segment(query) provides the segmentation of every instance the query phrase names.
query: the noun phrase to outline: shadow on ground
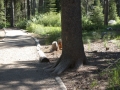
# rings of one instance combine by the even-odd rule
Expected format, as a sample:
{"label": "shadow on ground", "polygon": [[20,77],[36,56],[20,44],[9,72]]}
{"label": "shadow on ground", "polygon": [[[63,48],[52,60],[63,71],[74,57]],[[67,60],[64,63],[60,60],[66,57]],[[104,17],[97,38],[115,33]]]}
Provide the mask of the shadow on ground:
{"label": "shadow on ground", "polygon": [[101,76],[102,72],[103,71],[107,69],[105,68],[110,68],[115,66],[116,63],[117,65],[117,60],[119,60],[120,62],[120,52],[96,52],[98,53],[90,52],[86,52],[86,54],[88,54],[87,58],[89,62],[89,64],[85,66],[84,66],[77,71],[73,70],[69,70],[67,71],[63,74],[61,76],[63,80],[63,81],[67,87],[68,89],[69,90],[73,90],[73,88],[75,88],[79,90],[79,89],[82,90],[97,90],[95,89],[101,90],[105,90],[105,89],[107,85],[107,80],[108,76],[107,75]]}
{"label": "shadow on ground", "polygon": [[29,36],[23,35],[19,35],[15,36],[10,36],[4,37],[6,38],[2,41],[0,41],[0,47],[1,49],[15,47],[24,47],[31,46],[35,46],[36,44],[33,38]]}
{"label": "shadow on ground", "polygon": [[0,90],[40,90],[44,89],[43,90],[51,87],[52,85],[53,87],[57,84],[56,83],[54,80],[54,76],[49,72],[45,72],[43,68],[51,64],[49,63],[40,63],[40,64],[34,60],[32,61],[19,61],[14,64],[8,64],[0,65]]}

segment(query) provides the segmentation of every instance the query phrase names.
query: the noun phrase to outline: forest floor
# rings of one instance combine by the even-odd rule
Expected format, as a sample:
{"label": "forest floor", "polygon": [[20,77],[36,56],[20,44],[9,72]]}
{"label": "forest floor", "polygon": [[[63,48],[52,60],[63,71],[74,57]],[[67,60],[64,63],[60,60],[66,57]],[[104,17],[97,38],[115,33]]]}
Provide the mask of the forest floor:
{"label": "forest floor", "polygon": [[[84,44],[84,47],[88,62],[89,62],[89,65],[86,65],[81,68],[78,70],[77,71],[73,70],[68,70],[66,71],[61,75],[60,76],[62,79],[68,90],[106,90],[107,87],[108,89],[108,79],[107,75],[102,75],[102,72],[106,70],[106,68],[107,68],[113,65],[114,62],[120,58],[120,40],[111,40],[104,42],[101,40],[97,40],[99,41],[92,42],[88,44]],[[62,52],[62,50],[51,52],[49,52],[51,48],[51,45],[42,45],[42,49],[45,53],[47,57],[48,58],[49,58],[51,63],[55,63],[60,56]]]}

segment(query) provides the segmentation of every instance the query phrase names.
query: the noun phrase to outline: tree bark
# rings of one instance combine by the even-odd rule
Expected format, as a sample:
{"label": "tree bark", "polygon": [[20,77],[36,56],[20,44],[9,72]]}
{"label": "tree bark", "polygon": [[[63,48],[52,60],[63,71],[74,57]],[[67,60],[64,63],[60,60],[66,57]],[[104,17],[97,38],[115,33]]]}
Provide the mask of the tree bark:
{"label": "tree bark", "polygon": [[108,4],[108,0],[104,0],[104,25],[108,25],[108,9],[109,5]]}
{"label": "tree bark", "polygon": [[84,50],[82,38],[82,32],[81,15],[81,8],[80,6],[81,0],[63,0],[61,1],[62,7],[62,13],[61,11],[62,15],[61,14],[62,18],[62,43],[63,47],[62,54],[60,58],[56,63],[51,69],[50,72],[52,69],[53,73],[60,74],[64,71],[69,68],[73,68],[77,69],[83,65],[83,64],[87,64],[87,62]]}
{"label": "tree bark", "polygon": [[14,0],[11,0],[11,27],[14,27]]}
{"label": "tree bark", "polygon": [[34,17],[35,14],[36,2],[35,0],[31,1],[33,2],[32,5],[32,14]]}
{"label": "tree bark", "polygon": [[27,18],[29,21],[30,17],[30,2],[31,1],[27,0]]}
{"label": "tree bark", "polygon": [[39,0],[38,7],[38,13],[42,12],[43,10],[42,11],[43,7],[43,0]]}

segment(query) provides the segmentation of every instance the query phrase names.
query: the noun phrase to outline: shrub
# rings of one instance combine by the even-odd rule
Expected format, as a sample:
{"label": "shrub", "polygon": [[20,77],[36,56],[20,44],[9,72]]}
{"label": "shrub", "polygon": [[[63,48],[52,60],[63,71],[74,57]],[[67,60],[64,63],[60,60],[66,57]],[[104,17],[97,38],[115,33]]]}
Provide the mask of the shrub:
{"label": "shrub", "polygon": [[37,21],[39,22],[36,23],[41,24],[45,26],[51,26],[56,27],[61,26],[61,22],[60,13],[56,14],[56,13],[49,12],[51,13],[47,13],[41,16],[43,17]]}
{"label": "shrub", "polygon": [[44,14],[38,16],[37,14],[36,16],[31,18],[32,19],[28,21],[26,27],[26,28],[29,32],[33,32],[39,34],[41,36],[47,36],[47,43],[51,43],[52,41],[57,40],[57,38],[61,37],[61,30],[60,25],[61,27],[61,22],[60,13],[50,13],[52,12]]}
{"label": "shrub", "polygon": [[60,37],[61,39],[61,32],[60,28],[51,28],[53,29],[48,32],[48,36],[47,43],[51,43],[56,40],[57,41]]}
{"label": "shrub", "polygon": [[92,25],[92,21],[91,21],[89,16],[82,16],[82,29],[85,30],[89,31],[89,30],[93,29]]}
{"label": "shrub", "polygon": [[117,9],[115,0],[110,0],[109,7],[109,20],[117,20],[118,16],[117,13]]}
{"label": "shrub", "polygon": [[16,27],[18,27],[22,29],[25,29],[26,27],[27,20],[20,20],[20,21],[16,23]]}
{"label": "shrub", "polygon": [[104,17],[102,12],[103,10],[100,6],[96,6],[93,11],[93,15],[91,16],[91,20],[93,23],[95,25],[99,27],[102,25],[103,25]]}

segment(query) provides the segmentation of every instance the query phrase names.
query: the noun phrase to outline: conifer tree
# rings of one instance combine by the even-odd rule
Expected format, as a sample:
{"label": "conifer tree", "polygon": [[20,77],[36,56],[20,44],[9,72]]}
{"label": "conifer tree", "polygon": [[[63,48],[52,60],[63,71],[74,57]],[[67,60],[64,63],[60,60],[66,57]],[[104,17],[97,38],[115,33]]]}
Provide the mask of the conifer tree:
{"label": "conifer tree", "polygon": [[109,20],[117,20],[118,15],[117,14],[117,9],[115,0],[110,0],[109,5]]}
{"label": "conifer tree", "polygon": [[58,8],[58,3],[61,1],[58,0],[45,0],[44,3],[44,12],[57,12],[58,9],[57,8],[61,9],[60,8],[59,6]]}
{"label": "conifer tree", "polygon": [[93,15],[91,17],[92,22],[96,25],[99,26],[103,25],[104,18],[102,4],[101,6],[100,0],[95,0],[94,6]]}
{"label": "conifer tree", "polygon": [[22,18],[21,5],[21,0],[15,0],[15,5],[14,9],[15,11],[14,12],[15,16],[15,20],[18,21],[20,21],[23,17]]}
{"label": "conifer tree", "polygon": [[5,11],[4,4],[4,0],[0,0],[0,28],[4,27],[5,25]]}

